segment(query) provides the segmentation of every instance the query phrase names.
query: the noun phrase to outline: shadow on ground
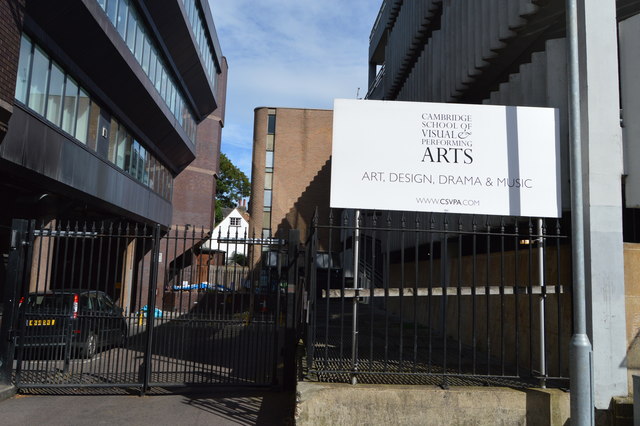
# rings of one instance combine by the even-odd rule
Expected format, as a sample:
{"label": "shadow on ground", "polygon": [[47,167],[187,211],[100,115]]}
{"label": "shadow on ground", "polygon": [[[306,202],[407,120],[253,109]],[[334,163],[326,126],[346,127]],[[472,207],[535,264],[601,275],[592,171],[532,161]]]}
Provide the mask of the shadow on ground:
{"label": "shadow on ground", "polygon": [[294,425],[295,399],[295,392],[248,392],[244,391],[217,395],[203,394],[185,394],[184,403],[207,412],[219,418],[228,420],[239,425]]}

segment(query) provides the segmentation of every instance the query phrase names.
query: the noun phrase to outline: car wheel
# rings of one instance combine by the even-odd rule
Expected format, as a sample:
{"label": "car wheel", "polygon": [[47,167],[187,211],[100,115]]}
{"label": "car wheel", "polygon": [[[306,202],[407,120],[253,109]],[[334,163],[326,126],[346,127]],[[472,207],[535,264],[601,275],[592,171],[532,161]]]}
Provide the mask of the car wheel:
{"label": "car wheel", "polygon": [[82,350],[82,356],[87,359],[90,359],[94,357],[97,351],[97,338],[94,333],[90,333],[87,338],[83,345]]}

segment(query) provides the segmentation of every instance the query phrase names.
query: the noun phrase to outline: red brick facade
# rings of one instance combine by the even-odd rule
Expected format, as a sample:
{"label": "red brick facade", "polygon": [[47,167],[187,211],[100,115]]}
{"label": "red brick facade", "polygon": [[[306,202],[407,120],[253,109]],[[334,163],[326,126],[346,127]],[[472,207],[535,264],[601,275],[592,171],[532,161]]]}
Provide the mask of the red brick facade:
{"label": "red brick facade", "polygon": [[296,109],[284,108],[257,108],[255,112],[252,175],[252,194],[250,206],[251,226],[257,234],[261,234],[263,223],[267,123],[269,112],[275,112],[276,120],[274,144],[274,154],[271,229],[275,237],[286,237],[289,229],[299,229],[304,240],[315,208],[319,207],[319,213],[324,217],[328,217],[330,182],[330,165],[333,111],[329,110]]}
{"label": "red brick facade", "polygon": [[9,119],[12,113],[12,108],[14,96],[20,44],[20,40],[24,11],[24,0],[0,0],[0,142],[1,142],[7,130]]}

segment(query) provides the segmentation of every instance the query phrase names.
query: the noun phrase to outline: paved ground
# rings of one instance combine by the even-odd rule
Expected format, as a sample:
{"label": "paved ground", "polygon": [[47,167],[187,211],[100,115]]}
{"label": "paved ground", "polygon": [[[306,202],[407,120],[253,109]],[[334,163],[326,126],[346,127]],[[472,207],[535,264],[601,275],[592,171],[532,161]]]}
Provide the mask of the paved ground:
{"label": "paved ground", "polygon": [[291,393],[283,393],[259,391],[235,391],[233,392],[168,394],[141,397],[137,395],[17,395],[0,402],[0,424],[5,426],[42,424],[51,425],[292,425],[294,397]]}

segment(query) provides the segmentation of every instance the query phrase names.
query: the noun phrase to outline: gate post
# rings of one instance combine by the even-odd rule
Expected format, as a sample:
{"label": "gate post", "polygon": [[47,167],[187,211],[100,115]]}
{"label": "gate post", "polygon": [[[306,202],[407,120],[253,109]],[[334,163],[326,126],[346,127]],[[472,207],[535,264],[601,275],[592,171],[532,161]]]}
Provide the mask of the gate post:
{"label": "gate post", "polygon": [[298,248],[300,240],[300,231],[292,228],[289,232],[287,256],[287,281],[288,283],[286,293],[286,323],[284,349],[284,360],[283,385],[285,390],[294,390],[296,383],[296,361],[295,356],[297,343],[296,320],[296,308],[295,304],[296,298],[296,288],[298,272]]}
{"label": "gate post", "polygon": [[147,338],[144,356],[144,374],[141,395],[144,395],[150,388],[149,384],[151,380],[152,364],[153,332],[154,328],[155,316],[157,280],[158,274],[159,264],[160,236],[161,232],[160,225],[156,224],[153,230],[153,238],[152,243],[148,292],[147,309],[146,314],[147,318]]}
{"label": "gate post", "polygon": [[4,286],[4,307],[0,329],[0,385],[10,385],[11,381],[14,353],[14,343],[12,333],[17,315],[17,302],[19,294],[19,290],[23,281],[25,264],[27,238],[29,226],[27,220],[13,219],[12,226],[10,248],[6,273],[6,278]]}

